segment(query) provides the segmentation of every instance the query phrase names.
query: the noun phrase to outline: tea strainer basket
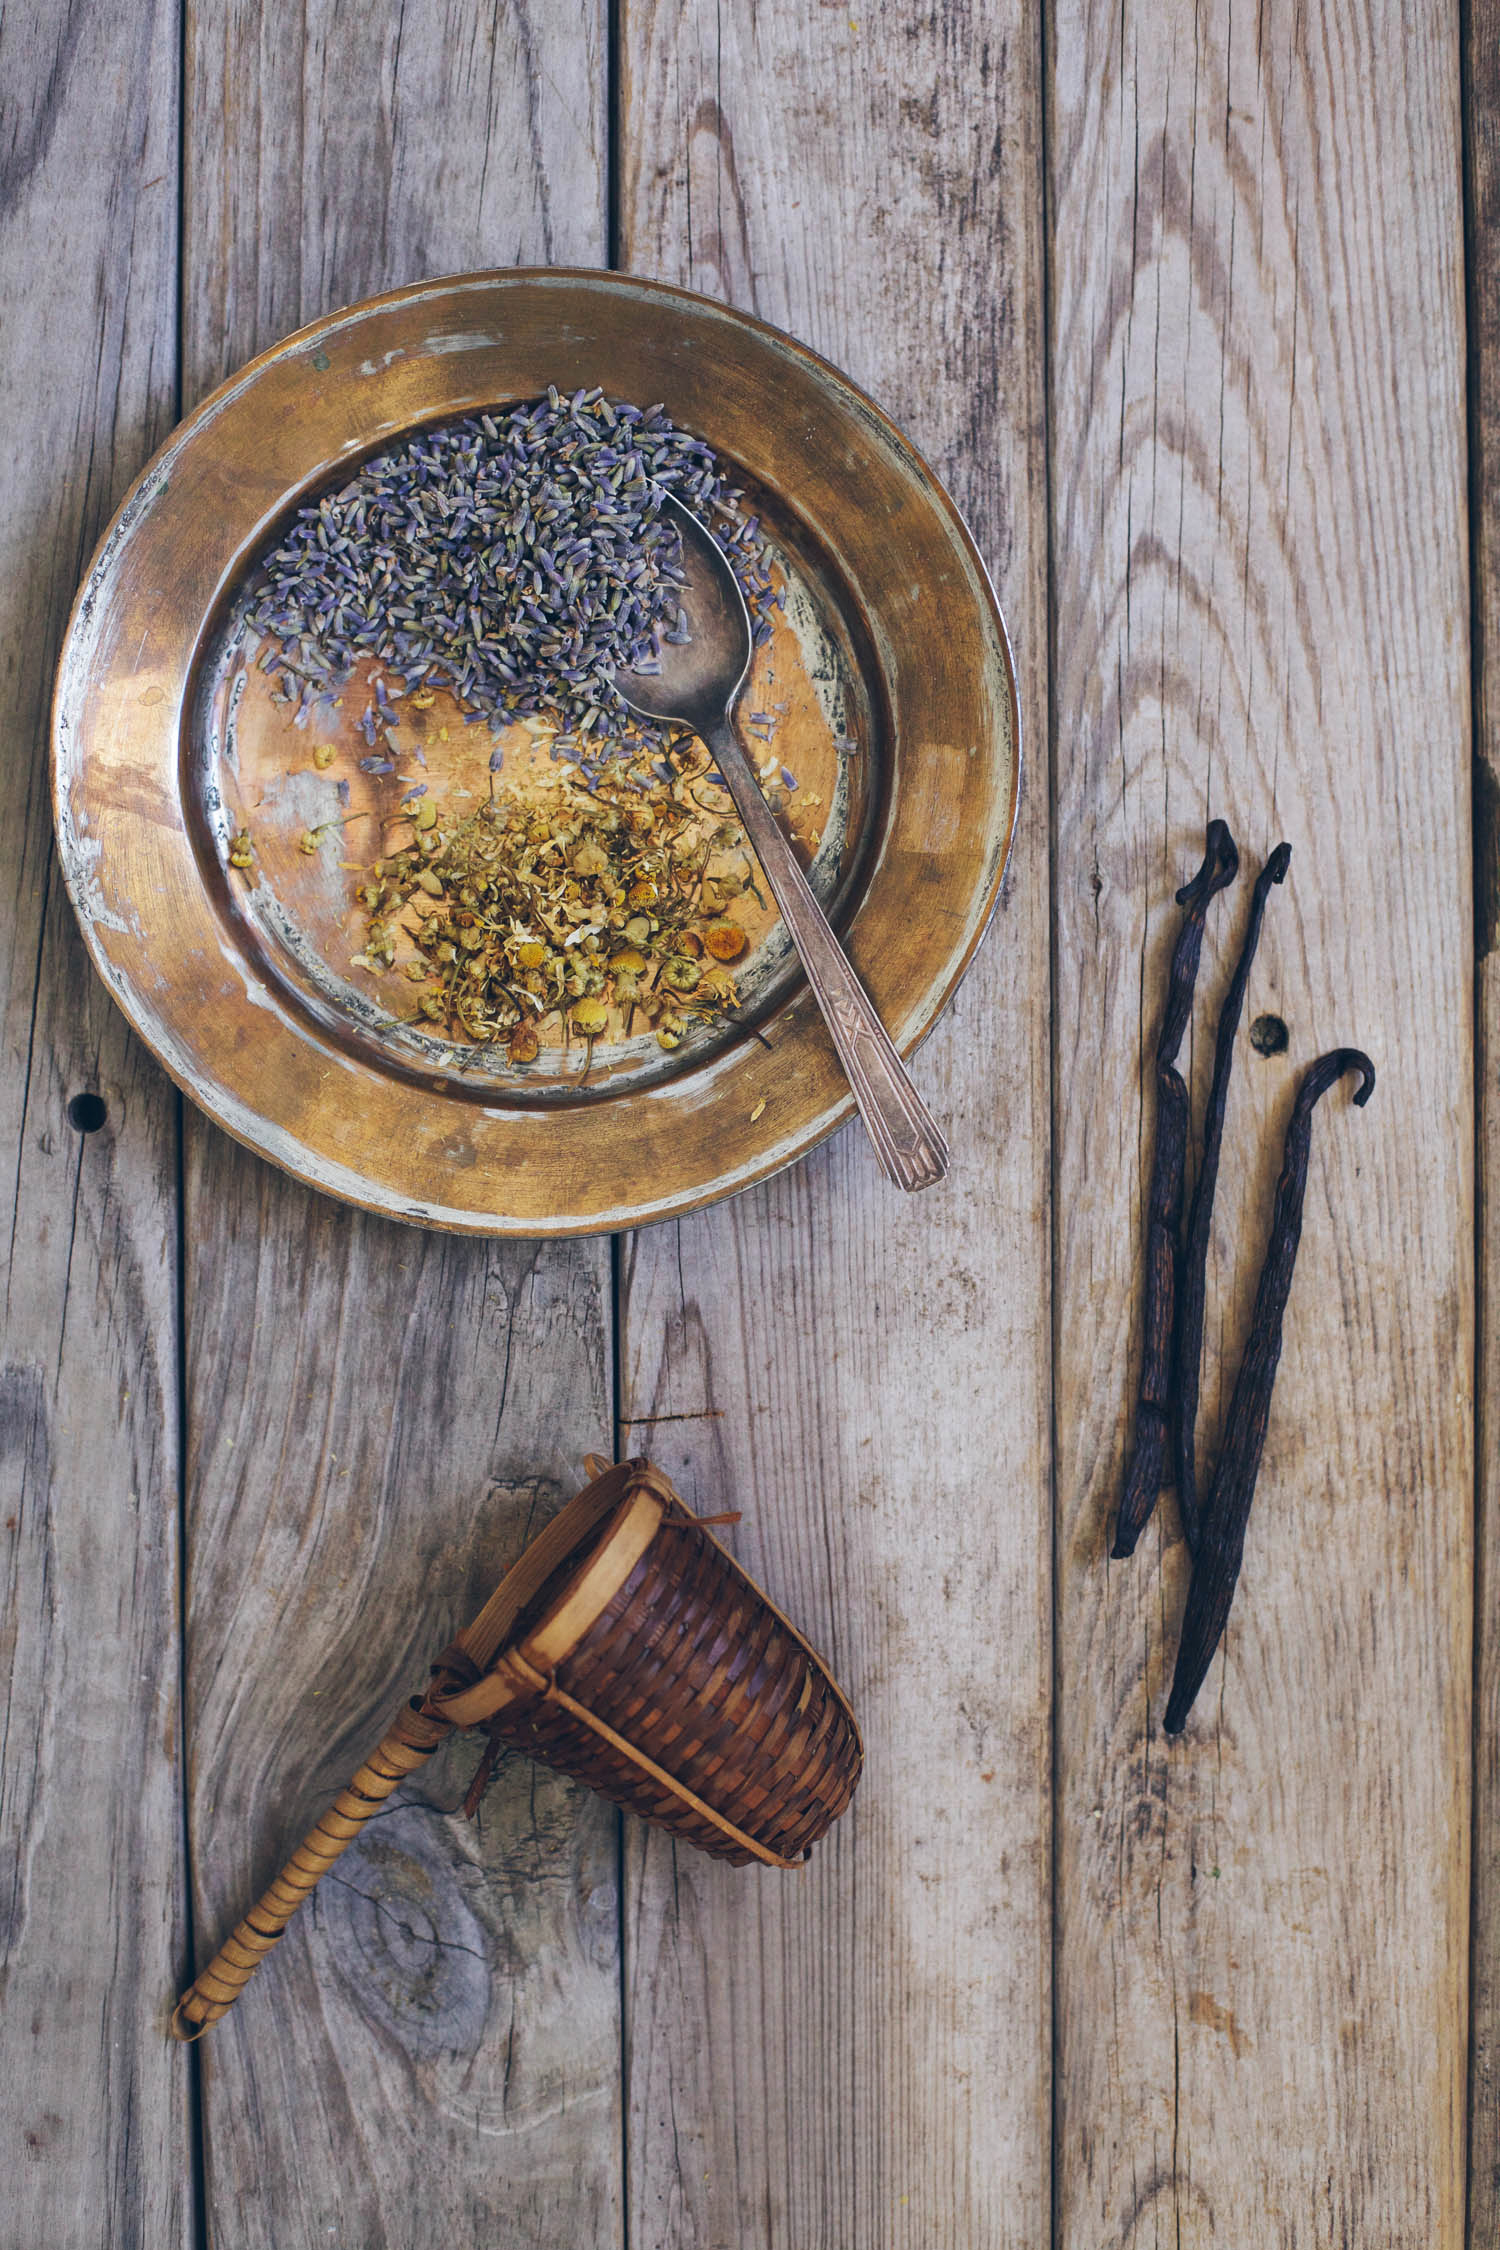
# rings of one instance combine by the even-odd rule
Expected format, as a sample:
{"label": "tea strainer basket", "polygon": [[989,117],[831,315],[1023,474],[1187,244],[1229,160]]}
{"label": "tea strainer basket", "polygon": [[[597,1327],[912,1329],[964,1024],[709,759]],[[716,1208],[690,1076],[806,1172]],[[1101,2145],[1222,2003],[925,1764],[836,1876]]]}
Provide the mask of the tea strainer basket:
{"label": "tea strainer basket", "polygon": [[797,1867],[850,1801],[863,1763],[859,1731],[850,1707],[820,1657],[647,1460],[608,1466],[590,1458],[591,1480],[531,1542],[471,1624],[436,1659],[427,1693],[402,1707],[384,1738],[178,2003],[171,2026],[178,2038],[194,2039],[225,2014],[305,1898],[385,1799],[455,1729],[484,1728],[491,1742],[468,1803],[473,1807],[494,1756],[508,1745],[575,1777],[608,1799],[719,1859]]}

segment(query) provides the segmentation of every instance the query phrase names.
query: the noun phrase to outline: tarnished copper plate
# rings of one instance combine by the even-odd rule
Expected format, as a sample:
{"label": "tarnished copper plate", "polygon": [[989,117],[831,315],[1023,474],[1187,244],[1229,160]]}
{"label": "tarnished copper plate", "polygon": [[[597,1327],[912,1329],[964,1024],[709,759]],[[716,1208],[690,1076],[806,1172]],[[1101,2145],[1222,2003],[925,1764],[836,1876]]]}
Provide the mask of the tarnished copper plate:
{"label": "tarnished copper plate", "polygon": [[[612,1230],[681,1213],[739,1189],[798,1158],[850,1115],[853,1103],[811,997],[775,923],[758,934],[733,1022],[704,1027],[669,1055],[644,1037],[581,1058],[560,1047],[523,1072],[395,1017],[349,963],[358,946],[351,891],[361,846],[300,851],[296,839],[340,811],[333,780],[270,702],[243,632],[243,605],[256,566],[298,505],[411,428],[581,385],[666,411],[712,444],[760,509],[788,603],[755,691],[786,708],[776,752],[800,766],[791,815],[819,888],[899,1049],[909,1055],[950,998],[994,907],[1015,822],[1020,739],[1013,672],[1001,616],[978,555],[950,500],[901,435],[840,373],[795,342],[712,301],[626,276],[546,270],[459,277],[375,299],[303,330],[239,372],[175,432],[129,495],[95,556],[68,629],[54,709],[54,802],[64,874],[96,966],[127,1015],[185,1092],[235,1136],[309,1184],[367,1207],[434,1227],[533,1236]],[[478,789],[484,759],[436,713],[423,745],[448,790]],[[258,849],[253,873],[228,865],[230,837],[252,817]],[[359,795],[358,760],[344,760],[345,807],[378,824],[380,805]]]}

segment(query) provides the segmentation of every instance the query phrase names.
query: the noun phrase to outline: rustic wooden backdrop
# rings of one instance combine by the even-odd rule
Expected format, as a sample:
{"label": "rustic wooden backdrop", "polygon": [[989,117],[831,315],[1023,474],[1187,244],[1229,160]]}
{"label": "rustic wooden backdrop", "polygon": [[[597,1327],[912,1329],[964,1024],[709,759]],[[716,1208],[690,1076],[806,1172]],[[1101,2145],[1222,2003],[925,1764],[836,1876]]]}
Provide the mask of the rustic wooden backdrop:
{"label": "rustic wooden backdrop", "polygon": [[[1484,673],[1500,624],[1500,7],[1074,0],[1052,7],[692,0],[410,1],[16,0],[0,14],[0,916],[0,1136],[12,1180],[0,1402],[7,1698],[0,1756],[1,2240],[18,2244],[839,2250],[1248,2244],[1480,2250],[1500,2236],[1500,1655],[1495,1616],[1500,1350],[1482,1314],[1500,1269],[1477,1221],[1500,1163],[1500,695]],[[1019,655],[1028,764],[1021,830],[996,929],[917,1072],[957,1151],[948,1186],[908,1205],[884,1188],[856,1131],[737,1203],[626,1240],[531,1247],[431,1238],[320,1202],[186,1111],[90,977],[51,856],[44,721],[61,624],[93,539],[156,442],[223,374],[303,320],[385,286],[467,267],[546,262],[621,266],[731,298],[831,355],[889,406],[953,487],[993,567]],[[458,1621],[614,1431],[704,1502],[744,1509],[737,1549],[830,1654],[865,1723],[870,1764],[854,1811],[798,1878],[697,1861],[538,1770],[512,1764],[469,1827],[460,1748],[374,1822],[229,2021],[189,2054],[164,2037],[168,2003]],[[1159,1726],[1185,1571],[1168,1509],[1128,1565],[1105,1560],[1138,1347],[1138,1222],[1150,1137],[1145,1078],[1173,913],[1212,808],[1255,854],[1292,842],[1251,999],[1289,1024],[1289,1053],[1241,1063],[1213,1254],[1205,1409],[1237,1356],[1297,1065],[1330,1043],[1368,1046],[1381,1080],[1368,1112],[1335,1097],[1318,1117],[1304,1250],[1240,1603],[1199,1713],[1174,1747]],[[1204,989],[1228,959],[1244,897],[1214,918]]]}

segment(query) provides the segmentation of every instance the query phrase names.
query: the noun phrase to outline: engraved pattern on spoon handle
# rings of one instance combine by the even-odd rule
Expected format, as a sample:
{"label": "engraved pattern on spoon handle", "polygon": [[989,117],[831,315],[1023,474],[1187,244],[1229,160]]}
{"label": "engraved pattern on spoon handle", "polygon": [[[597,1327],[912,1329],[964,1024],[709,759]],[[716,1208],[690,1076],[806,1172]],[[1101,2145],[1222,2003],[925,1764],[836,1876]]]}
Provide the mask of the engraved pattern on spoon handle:
{"label": "engraved pattern on spoon handle", "polygon": [[769,805],[728,721],[711,728],[708,741],[795,945],[841,1061],[882,1169],[895,1184],[911,1192],[936,1183],[948,1172],[949,1153],[945,1138],[913,1085],[870,1000],[856,976]]}

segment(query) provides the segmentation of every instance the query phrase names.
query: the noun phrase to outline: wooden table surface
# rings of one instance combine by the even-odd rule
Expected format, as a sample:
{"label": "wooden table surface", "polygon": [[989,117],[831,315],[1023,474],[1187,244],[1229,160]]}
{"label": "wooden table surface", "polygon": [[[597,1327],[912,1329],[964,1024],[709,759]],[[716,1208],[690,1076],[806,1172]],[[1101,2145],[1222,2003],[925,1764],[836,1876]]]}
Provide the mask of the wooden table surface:
{"label": "wooden table surface", "polygon": [[[1068,0],[1060,8],[564,0],[336,8],[331,0],[17,0],[0,15],[0,668],[3,1119],[12,1202],[0,1387],[8,1704],[0,1743],[4,2244],[845,2250],[1224,2245],[1492,2246],[1500,2232],[1500,1632],[1496,1632],[1500,1344],[1482,1321],[1500,1240],[1477,1223],[1500,1167],[1500,691],[1482,667],[1500,641],[1500,9]],[[177,418],[247,356],[324,310],[413,278],[508,263],[612,264],[726,297],[807,340],[875,393],[948,480],[992,564],[1017,649],[1028,759],[1020,832],[996,926],[916,1073],[956,1151],[947,1186],[909,1202],[885,1187],[857,1130],[739,1201],[633,1237],[536,1246],[441,1238],[370,1219],[297,1188],[185,1108],[91,976],[52,855],[44,741],[50,677],[72,588],[122,490]],[[454,1812],[475,1753],[456,1747],[370,1826],[228,2021],[191,2052],[165,2038],[169,2003],[509,1559],[611,1437],[657,1458],[697,1506],[742,1508],[735,1548],[829,1655],[864,1721],[869,1763],[854,1809],[799,1876],[729,1869],[673,1847],[541,1769],[511,1761],[472,1826]],[[1330,1044],[1366,1046],[1380,1074],[1368,1111],[1334,1094],[1317,1118],[1304,1243],[1240,1599],[1185,1739],[1160,1728],[1187,1571],[1169,1502],[1129,1564],[1106,1560],[1141,1344],[1138,1284],[1153,1048],[1174,908],[1214,811],[1255,861],[1284,836],[1294,868],[1269,917],[1248,1009],[1285,1018],[1289,1051],[1239,1062],[1211,1261],[1205,1416],[1237,1362],[1298,1067]],[[1244,910],[1244,885],[1212,919],[1202,991],[1218,990]]]}

